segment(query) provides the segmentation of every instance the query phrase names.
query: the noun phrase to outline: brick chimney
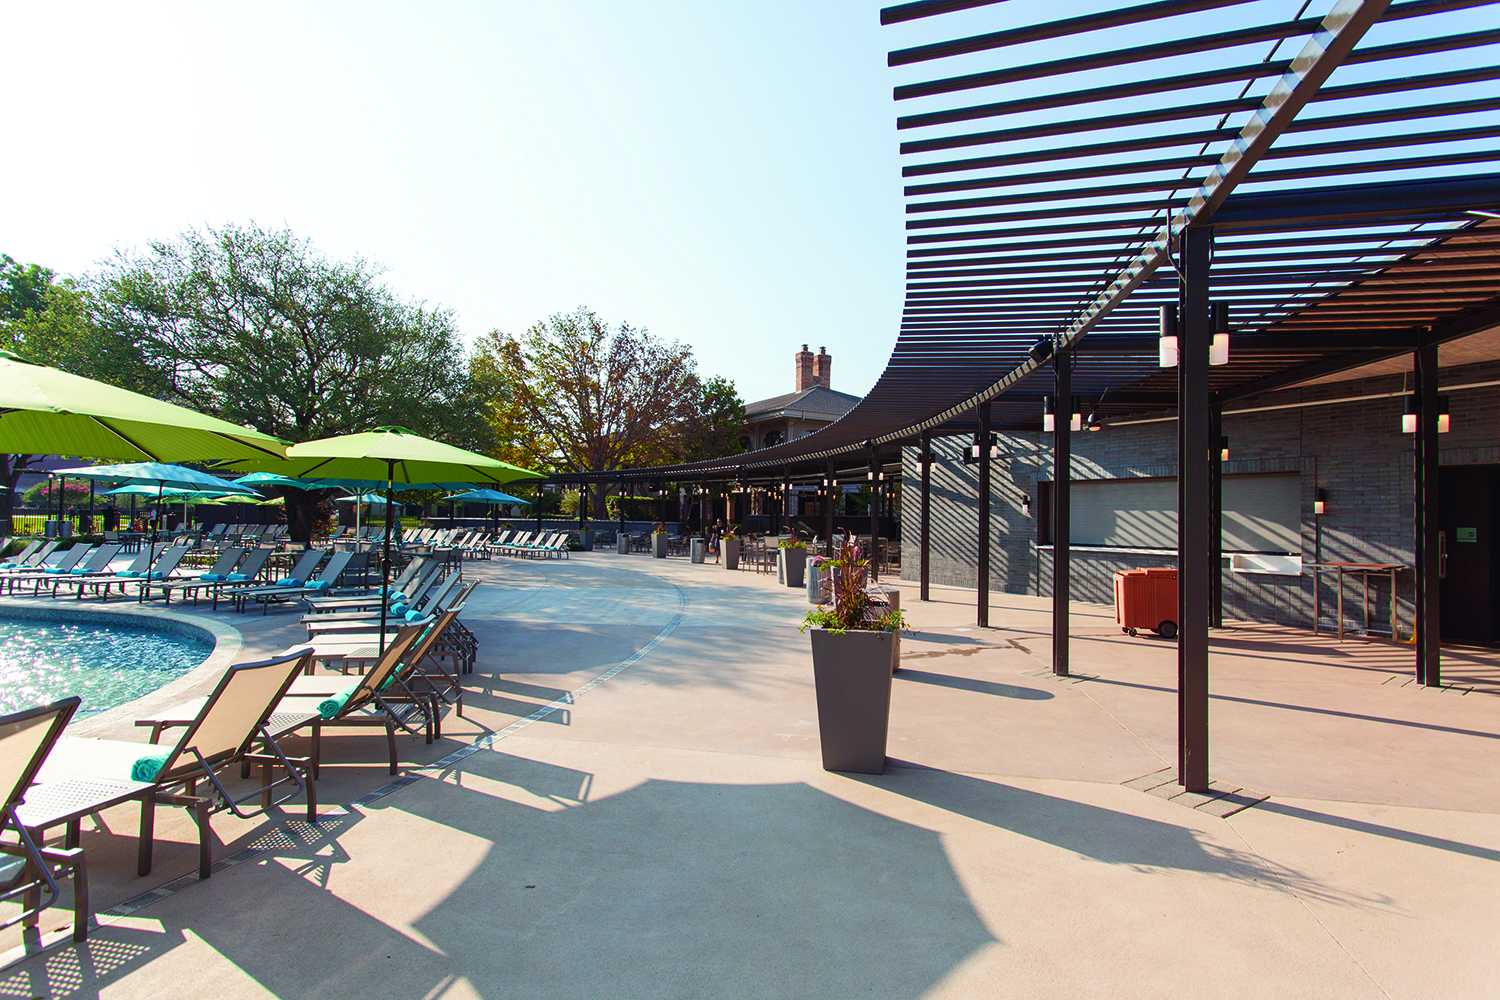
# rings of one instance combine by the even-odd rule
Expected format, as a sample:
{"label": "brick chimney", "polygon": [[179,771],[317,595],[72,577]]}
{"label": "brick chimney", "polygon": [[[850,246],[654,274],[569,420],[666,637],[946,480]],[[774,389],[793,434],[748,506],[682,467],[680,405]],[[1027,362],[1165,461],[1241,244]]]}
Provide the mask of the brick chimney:
{"label": "brick chimney", "polygon": [[820,350],[815,360],[815,372],[816,382],[826,388],[831,388],[831,355],[826,353],[826,348],[820,346]]}
{"label": "brick chimney", "polygon": [[796,373],[795,391],[800,392],[819,384],[814,373],[814,355],[808,350],[808,345],[804,344],[801,351],[795,355]]}

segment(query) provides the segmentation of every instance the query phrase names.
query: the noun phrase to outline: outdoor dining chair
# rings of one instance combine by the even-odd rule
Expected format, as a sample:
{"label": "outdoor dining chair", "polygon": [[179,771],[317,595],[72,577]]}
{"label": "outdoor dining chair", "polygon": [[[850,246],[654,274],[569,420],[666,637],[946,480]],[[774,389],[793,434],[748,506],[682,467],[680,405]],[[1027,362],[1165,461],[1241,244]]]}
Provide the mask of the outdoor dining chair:
{"label": "outdoor dining chair", "polygon": [[[208,879],[212,872],[211,816],[227,810],[243,820],[265,813],[299,795],[306,795],[308,822],[317,822],[313,766],[308,758],[288,758],[275,742],[276,736],[300,727],[317,714],[315,708],[294,703],[293,710],[305,713],[289,718],[276,715],[287,688],[308,663],[311,653],[304,647],[267,660],[230,666],[185,724],[183,733],[172,746],[71,737],[61,739],[39,771],[37,781],[18,814],[29,831],[67,824],[67,844],[76,844],[81,817],[124,801],[139,800],[141,807],[136,873],[143,877],[151,872],[156,806],[181,806],[191,811],[199,833],[199,878]],[[242,765],[263,767],[260,786],[237,796],[224,782]],[[199,783],[211,786],[204,795],[196,794]],[[260,807],[242,808],[258,797]],[[272,781],[274,767],[286,772]]]}
{"label": "outdoor dining chair", "polygon": [[[84,852],[75,843],[62,850],[41,847],[41,831],[30,828],[22,817],[25,808],[23,804],[36,776],[82,700],[75,695],[52,704],[0,717],[0,790],[5,796],[0,821],[0,903],[20,898],[21,912],[3,921],[0,928],[22,923],[27,936],[35,935],[40,913],[59,901],[58,879],[71,875],[74,915],[72,940],[85,941],[88,921],[88,889]],[[15,843],[4,838],[14,834]]]}

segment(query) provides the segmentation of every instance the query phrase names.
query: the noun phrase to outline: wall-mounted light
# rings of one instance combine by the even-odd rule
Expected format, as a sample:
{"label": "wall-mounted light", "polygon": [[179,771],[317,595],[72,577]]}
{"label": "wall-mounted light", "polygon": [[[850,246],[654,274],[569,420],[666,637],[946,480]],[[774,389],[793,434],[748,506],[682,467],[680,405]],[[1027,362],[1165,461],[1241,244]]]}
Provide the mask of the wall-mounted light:
{"label": "wall-mounted light", "polygon": [[1165,368],[1177,367],[1180,362],[1180,352],[1177,331],[1177,313],[1176,306],[1171,304],[1160,307],[1159,366]]}
{"label": "wall-mounted light", "polygon": [[1315,495],[1314,510],[1314,515],[1323,515],[1327,513],[1327,494],[1326,490],[1322,488],[1318,488]]}
{"label": "wall-mounted light", "polygon": [[1209,360],[1210,366],[1221,366],[1229,364],[1229,337],[1228,302],[1211,302],[1211,315],[1214,333],[1210,349]]}
{"label": "wall-mounted light", "polygon": [[873,483],[881,483],[885,478],[882,470],[870,469],[867,474],[868,479]]}
{"label": "wall-mounted light", "polygon": [[1051,433],[1055,432],[1055,416],[1053,409],[1052,396],[1044,397],[1043,403],[1044,405],[1042,421],[1042,429],[1044,433]]}
{"label": "wall-mounted light", "polygon": [[1230,456],[1229,445],[1229,438],[1226,436],[1221,436],[1220,441],[1220,457],[1221,461],[1227,462]]}
{"label": "wall-mounted light", "polygon": [[[963,464],[977,464],[980,460],[981,444],[977,440],[965,450]],[[989,458],[994,459],[1000,458],[1000,449],[997,435],[992,433],[989,437]]]}
{"label": "wall-mounted light", "polygon": [[1451,426],[1451,421],[1448,396],[1443,395],[1438,395],[1438,433],[1449,433]]}
{"label": "wall-mounted light", "polygon": [[1412,434],[1416,433],[1418,422],[1416,401],[1414,396],[1408,396],[1404,399],[1401,426],[1402,432]]}
{"label": "wall-mounted light", "polygon": [[1032,513],[1032,502],[1030,494],[1023,494],[1021,498],[1021,508],[1024,516],[1030,517]]}
{"label": "wall-mounted light", "polygon": [[1086,429],[1090,432],[1099,432],[1103,428],[1097,413],[1097,406],[1090,411],[1087,422]]}
{"label": "wall-mounted light", "polygon": [[1079,397],[1072,397],[1072,410],[1069,424],[1070,430],[1076,432],[1082,430],[1082,424],[1083,420]]}

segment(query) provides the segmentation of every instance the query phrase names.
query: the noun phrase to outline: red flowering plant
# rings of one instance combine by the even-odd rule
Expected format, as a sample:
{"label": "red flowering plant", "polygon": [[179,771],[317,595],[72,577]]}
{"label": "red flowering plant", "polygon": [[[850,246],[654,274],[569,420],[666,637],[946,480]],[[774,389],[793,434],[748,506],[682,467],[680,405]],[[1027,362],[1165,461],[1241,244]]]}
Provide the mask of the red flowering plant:
{"label": "red flowering plant", "polygon": [[852,630],[897,632],[908,628],[902,613],[870,594],[867,588],[869,560],[861,557],[857,543],[848,540],[840,549],[837,558],[823,560],[819,569],[829,575],[827,579],[831,595],[831,604],[821,603],[807,614],[799,630],[804,631],[809,627],[823,628],[832,632],[843,632]]}

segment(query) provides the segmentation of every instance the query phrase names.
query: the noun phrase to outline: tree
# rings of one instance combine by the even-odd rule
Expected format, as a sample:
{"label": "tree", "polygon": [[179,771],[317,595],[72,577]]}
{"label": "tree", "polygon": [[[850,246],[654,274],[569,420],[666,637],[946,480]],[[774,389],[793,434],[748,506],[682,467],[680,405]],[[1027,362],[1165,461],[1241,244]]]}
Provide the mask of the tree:
{"label": "tree", "polygon": [[746,429],[745,406],[732,381],[722,376],[716,376],[701,384],[693,415],[679,424],[675,462],[697,462],[734,455],[744,451],[740,440]]}
{"label": "tree", "polygon": [[[393,424],[473,450],[488,451],[494,438],[483,413],[486,394],[471,372],[451,311],[400,300],[377,280],[379,271],[361,258],[334,262],[288,230],[268,230],[252,225],[185,231],[174,240],[150,243],[145,252],[117,254],[96,281],[100,325],[124,335],[159,381],[159,395],[296,443]],[[292,538],[308,543],[318,504],[331,492],[282,489]]]}
{"label": "tree", "polygon": [[[690,348],[675,342],[664,342],[625,322],[614,328],[585,307],[570,313],[558,313],[516,337],[493,331],[477,345],[476,364],[493,383],[503,384],[507,393],[491,402],[490,418],[497,437],[515,453],[520,464],[576,472],[604,470],[661,463],[673,458],[676,426],[694,415],[702,390]],[[602,514],[604,489],[595,490],[594,514]]]}

